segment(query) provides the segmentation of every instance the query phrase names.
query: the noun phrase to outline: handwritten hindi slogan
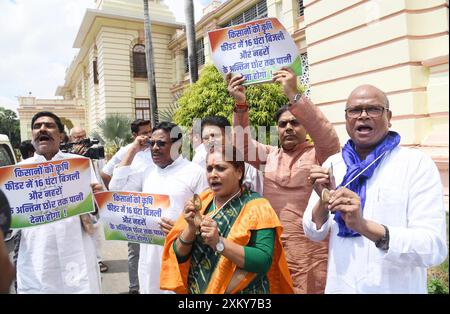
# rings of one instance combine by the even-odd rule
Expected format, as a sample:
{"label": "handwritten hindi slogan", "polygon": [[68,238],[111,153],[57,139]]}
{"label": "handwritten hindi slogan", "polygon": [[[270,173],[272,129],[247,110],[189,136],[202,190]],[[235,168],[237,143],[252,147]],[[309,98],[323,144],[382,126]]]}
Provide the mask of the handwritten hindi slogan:
{"label": "handwritten hindi slogan", "polygon": [[133,192],[113,192],[101,192],[95,194],[95,199],[99,208],[100,219],[104,227],[105,235],[105,240],[121,240],[131,242],[161,245],[164,245],[165,235],[159,225],[160,219],[170,206],[170,199],[168,195],[162,195]]}
{"label": "handwritten hindi slogan", "polygon": [[95,211],[90,184],[91,178],[90,160],[86,158],[76,158],[49,162],[0,167],[0,188],[6,195],[9,201],[12,218],[11,229],[25,228],[50,223],[66,218]]}
{"label": "handwritten hindi slogan", "polygon": [[239,25],[208,32],[214,65],[224,75],[229,73],[236,74],[242,74],[246,79],[245,85],[272,81],[272,71],[278,70],[284,66],[290,67],[298,77],[302,73],[300,56],[293,40],[281,23],[275,18],[267,18]]}

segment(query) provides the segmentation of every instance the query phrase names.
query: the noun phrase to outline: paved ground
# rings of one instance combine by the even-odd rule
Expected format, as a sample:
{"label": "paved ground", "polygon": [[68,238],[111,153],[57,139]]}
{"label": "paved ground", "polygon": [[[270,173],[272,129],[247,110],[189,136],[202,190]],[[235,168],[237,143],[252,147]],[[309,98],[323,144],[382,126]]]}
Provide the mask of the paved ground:
{"label": "paved ground", "polygon": [[103,294],[119,294],[128,293],[128,286],[129,282],[128,277],[127,250],[127,242],[121,241],[106,241],[102,237],[101,244],[101,250],[104,263],[108,265],[109,268],[107,272],[101,273],[102,281],[102,290]]}

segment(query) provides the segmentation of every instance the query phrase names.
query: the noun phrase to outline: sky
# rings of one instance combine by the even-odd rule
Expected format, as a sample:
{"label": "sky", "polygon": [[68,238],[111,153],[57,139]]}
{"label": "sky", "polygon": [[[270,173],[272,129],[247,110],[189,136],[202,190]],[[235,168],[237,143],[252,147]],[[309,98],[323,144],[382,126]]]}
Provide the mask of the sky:
{"label": "sky", "polygon": [[[71,48],[85,12],[89,8],[95,8],[95,0],[0,0],[0,106],[17,112],[18,103],[17,96],[26,96],[31,95],[38,98],[56,98],[54,94],[58,85],[64,84],[65,71],[76,54],[78,49]],[[182,0],[163,0],[172,11],[179,22],[184,22],[184,4]],[[209,4],[211,0],[194,0],[195,16],[197,22],[200,18],[204,7]]]}

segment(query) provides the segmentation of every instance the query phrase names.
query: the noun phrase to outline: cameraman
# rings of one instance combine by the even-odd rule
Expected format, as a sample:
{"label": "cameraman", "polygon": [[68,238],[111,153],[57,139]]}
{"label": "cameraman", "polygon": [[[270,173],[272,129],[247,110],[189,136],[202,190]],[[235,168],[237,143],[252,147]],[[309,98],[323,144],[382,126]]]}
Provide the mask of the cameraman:
{"label": "cameraman", "polygon": [[[86,131],[82,128],[78,126],[74,126],[70,131],[69,137],[69,141],[73,143],[77,143],[87,138],[86,133]],[[87,147],[83,144],[82,143],[80,144],[74,145],[71,151],[71,153],[77,154],[80,155],[84,155],[86,154],[89,147]]]}
{"label": "cameraman", "polygon": [[[93,232],[96,242],[97,259],[100,270],[102,273],[108,271],[108,266],[102,261],[101,248],[101,241],[99,231],[100,226],[99,226],[97,217],[93,216],[92,218],[92,222],[95,226],[92,232]],[[83,140],[87,139],[86,131],[82,128],[78,126],[74,126],[70,131],[69,138],[70,143],[78,143]],[[89,157],[93,161],[91,157],[87,153],[89,149],[89,146],[83,143],[78,144],[72,146],[71,153],[72,153]],[[97,164],[98,160],[97,162],[93,162],[94,170],[98,178],[99,176],[98,172],[102,165]],[[81,218],[87,219],[87,215]],[[90,225],[89,220],[86,224]]]}

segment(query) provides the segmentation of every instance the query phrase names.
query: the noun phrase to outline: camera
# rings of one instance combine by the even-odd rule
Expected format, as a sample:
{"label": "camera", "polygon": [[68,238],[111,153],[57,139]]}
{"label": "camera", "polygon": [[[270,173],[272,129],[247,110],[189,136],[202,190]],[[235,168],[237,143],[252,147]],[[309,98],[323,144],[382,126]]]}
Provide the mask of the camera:
{"label": "camera", "polygon": [[[99,139],[92,139],[88,138],[77,142],[71,142],[65,143],[60,145],[60,151],[67,153],[72,153],[80,155],[87,157],[91,159],[103,159],[105,156],[104,151],[104,147],[99,145]],[[81,145],[84,149],[80,150]],[[82,153],[78,152],[82,151]]]}

